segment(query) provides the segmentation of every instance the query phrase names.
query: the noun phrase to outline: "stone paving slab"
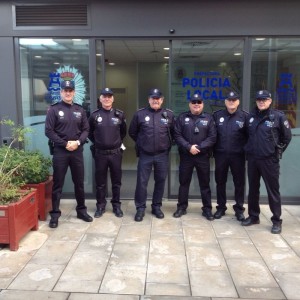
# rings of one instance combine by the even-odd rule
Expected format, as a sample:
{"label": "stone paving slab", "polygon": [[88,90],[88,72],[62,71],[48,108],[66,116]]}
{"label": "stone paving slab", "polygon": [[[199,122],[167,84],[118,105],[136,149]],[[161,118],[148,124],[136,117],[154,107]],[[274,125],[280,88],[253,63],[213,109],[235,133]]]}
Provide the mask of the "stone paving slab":
{"label": "stone paving slab", "polygon": [[[221,219],[210,222],[201,215],[201,201],[191,201],[186,214],[180,218],[173,218],[173,214],[176,209],[176,201],[164,201],[162,208],[165,214],[165,219],[158,219],[151,214],[151,203],[147,204],[146,214],[143,222],[134,222],[135,208],[133,201],[122,201],[123,218],[115,217],[109,204],[105,214],[90,224],[76,218],[75,200],[63,200],[61,204],[62,213],[57,230],[48,227],[48,221],[40,221],[39,230],[29,232],[20,242],[19,251],[10,251],[8,247],[0,247],[0,299],[16,300],[23,299],[94,300],[108,299],[117,300],[185,300],[200,299],[204,300],[263,299],[281,299],[300,300],[300,206],[283,206],[283,230],[281,235],[271,234],[270,211],[268,205],[261,205],[260,224],[244,228],[236,219],[232,208],[233,202],[229,201],[226,215]],[[93,215],[95,208],[95,201],[87,201],[88,212]]]}

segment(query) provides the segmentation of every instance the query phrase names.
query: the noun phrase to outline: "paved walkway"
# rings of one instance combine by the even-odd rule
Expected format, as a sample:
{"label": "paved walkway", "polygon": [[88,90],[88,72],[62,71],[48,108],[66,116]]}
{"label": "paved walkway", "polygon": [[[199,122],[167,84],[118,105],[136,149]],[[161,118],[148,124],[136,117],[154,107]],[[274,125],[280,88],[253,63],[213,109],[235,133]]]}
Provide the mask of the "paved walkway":
{"label": "paved walkway", "polygon": [[[270,234],[270,212],[268,206],[262,205],[261,224],[243,228],[235,218],[231,207],[222,219],[210,222],[200,215],[200,203],[190,203],[188,214],[178,219],[171,217],[177,205],[173,200],[163,202],[164,219],[157,219],[150,214],[150,202],[143,222],[138,223],[133,220],[135,210],[133,201],[123,201],[124,217],[119,219],[112,214],[110,204],[104,216],[91,223],[86,223],[76,218],[75,201],[63,200],[61,206],[63,211],[58,229],[50,229],[47,222],[41,222],[39,231],[32,231],[21,240],[19,251],[13,252],[6,247],[0,249],[0,299],[11,300],[27,299],[32,300],[53,299],[62,300],[101,300],[105,299],[120,300],[150,300],[211,299],[215,300],[252,299],[300,299],[300,206],[283,206],[283,231],[281,235]],[[94,201],[88,201],[88,211],[93,214],[95,205]]]}

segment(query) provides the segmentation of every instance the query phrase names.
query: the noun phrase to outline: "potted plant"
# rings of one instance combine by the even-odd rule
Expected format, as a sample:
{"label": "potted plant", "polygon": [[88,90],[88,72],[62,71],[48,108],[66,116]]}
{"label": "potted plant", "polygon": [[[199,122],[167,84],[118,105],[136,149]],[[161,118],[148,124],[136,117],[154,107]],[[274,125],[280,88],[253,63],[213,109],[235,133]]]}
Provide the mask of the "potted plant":
{"label": "potted plant", "polygon": [[38,206],[38,216],[41,221],[46,221],[48,213],[52,207],[52,190],[53,182],[52,177],[49,172],[52,163],[50,158],[46,157],[39,151],[23,151],[24,163],[21,168],[22,177],[25,183],[24,187],[29,188],[34,188],[37,190]]}
{"label": "potted plant", "polygon": [[22,126],[14,127],[13,121],[9,120],[1,120],[0,125],[7,125],[12,127],[12,141],[7,145],[2,145],[0,148],[0,244],[9,244],[11,250],[17,250],[19,247],[19,241],[29,230],[38,230],[38,208],[36,196],[36,190],[22,190],[21,188],[24,183],[21,174],[21,169],[24,163],[21,153],[16,149],[12,148],[15,143],[24,141],[24,137],[28,129],[21,127]]}

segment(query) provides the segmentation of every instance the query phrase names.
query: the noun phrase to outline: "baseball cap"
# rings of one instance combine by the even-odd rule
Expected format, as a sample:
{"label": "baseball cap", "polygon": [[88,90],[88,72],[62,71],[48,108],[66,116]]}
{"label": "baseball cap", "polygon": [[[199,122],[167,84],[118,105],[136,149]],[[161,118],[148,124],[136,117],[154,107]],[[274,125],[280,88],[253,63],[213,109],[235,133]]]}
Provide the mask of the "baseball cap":
{"label": "baseball cap", "polygon": [[193,95],[190,99],[189,101],[193,101],[198,100],[199,101],[203,101],[203,100],[200,94],[198,93],[197,93],[193,94]]}
{"label": "baseball cap", "polygon": [[75,88],[75,86],[74,81],[67,80],[63,80],[60,85],[61,87],[61,89],[70,89],[74,90]]}
{"label": "baseball cap", "polygon": [[261,90],[257,91],[256,95],[256,99],[264,99],[271,98],[271,93],[267,90]]}
{"label": "baseball cap", "polygon": [[101,90],[100,95],[113,95],[113,91],[109,88],[105,88]]}
{"label": "baseball cap", "polygon": [[153,88],[155,89],[151,89],[149,93],[149,97],[154,98],[160,98],[164,95],[162,93],[159,89]]}
{"label": "baseball cap", "polygon": [[227,98],[225,99],[239,99],[239,94],[234,91],[230,91],[227,95]]}

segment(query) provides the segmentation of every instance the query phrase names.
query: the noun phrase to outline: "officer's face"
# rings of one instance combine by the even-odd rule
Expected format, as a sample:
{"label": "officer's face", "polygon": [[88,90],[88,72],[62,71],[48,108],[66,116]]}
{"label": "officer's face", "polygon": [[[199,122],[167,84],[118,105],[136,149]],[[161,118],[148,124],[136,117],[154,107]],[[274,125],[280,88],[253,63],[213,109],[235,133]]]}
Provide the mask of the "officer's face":
{"label": "officer's face", "polygon": [[225,101],[225,105],[227,109],[230,113],[232,113],[236,111],[238,107],[240,102],[239,99],[226,99]]}
{"label": "officer's face", "polygon": [[256,103],[258,108],[260,111],[267,110],[270,106],[272,102],[272,99],[270,98],[262,99],[258,98],[257,100],[256,98]]}
{"label": "officer's face", "polygon": [[157,110],[161,108],[163,101],[163,97],[159,98],[157,98],[149,97],[149,104],[152,109]]}
{"label": "officer's face", "polygon": [[75,90],[71,89],[65,89],[61,90],[61,97],[64,102],[70,104],[74,101],[73,100],[75,94]]}
{"label": "officer's face", "polygon": [[204,106],[204,104],[202,100],[193,100],[189,102],[189,106],[190,110],[193,115],[198,115],[202,113]]}
{"label": "officer's face", "polygon": [[112,105],[114,101],[114,99],[113,95],[108,94],[106,95],[100,95],[100,98],[99,98],[103,108],[107,110],[110,110],[112,107]]}

